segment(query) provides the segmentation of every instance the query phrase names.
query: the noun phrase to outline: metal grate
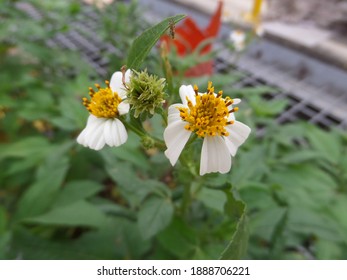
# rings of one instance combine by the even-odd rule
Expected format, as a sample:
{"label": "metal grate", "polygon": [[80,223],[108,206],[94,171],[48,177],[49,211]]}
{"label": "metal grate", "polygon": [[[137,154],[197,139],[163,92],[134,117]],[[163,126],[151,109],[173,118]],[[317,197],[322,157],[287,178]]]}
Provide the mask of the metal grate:
{"label": "metal grate", "polygon": [[[308,81],[307,74],[307,70],[303,64],[301,67],[288,67],[271,62],[262,59],[262,52],[266,46],[259,49],[259,44],[255,48],[243,56],[235,64],[235,55],[228,49],[220,45],[221,52],[215,62],[215,67],[216,71],[230,72],[237,72],[242,77],[233,85],[236,87],[245,87],[268,86],[279,89],[275,92],[267,94],[264,98],[273,99],[279,99],[284,98],[288,100],[289,105],[277,118],[278,122],[282,123],[291,122],[297,120],[304,120],[318,125],[324,128],[335,127],[347,129],[347,95],[341,90],[334,88],[334,85],[330,83],[324,83],[320,85]],[[99,39],[97,35],[97,30],[99,25],[97,16],[92,7],[85,5],[82,8],[83,19],[89,19],[71,23],[71,28],[68,32],[59,34],[53,39],[48,42],[48,46],[57,46],[77,51],[94,67],[96,72],[102,76],[106,75],[109,62],[106,58],[108,54],[115,53],[120,54],[120,50],[109,44],[106,44]],[[28,3],[19,2],[16,6],[27,13],[34,19],[40,19],[43,14]],[[152,10],[150,15],[147,14],[146,18],[154,19]],[[325,94],[329,91],[329,95]]]}
{"label": "metal grate", "polygon": [[303,79],[299,80],[297,77],[298,73],[297,68],[281,69],[276,65],[269,63],[265,63],[259,59],[257,52],[251,52],[243,56],[238,60],[235,59],[235,55],[228,50],[223,50],[216,61],[216,69],[225,72],[231,72],[236,71],[243,74],[243,78],[233,85],[239,87],[245,87],[268,86],[279,89],[272,93],[266,94],[266,99],[287,99],[289,105],[277,118],[278,123],[285,123],[297,120],[304,120],[317,125],[323,128],[338,127],[343,129],[347,129],[347,95],[342,89],[334,88],[328,82],[324,82],[323,85],[317,86]]}

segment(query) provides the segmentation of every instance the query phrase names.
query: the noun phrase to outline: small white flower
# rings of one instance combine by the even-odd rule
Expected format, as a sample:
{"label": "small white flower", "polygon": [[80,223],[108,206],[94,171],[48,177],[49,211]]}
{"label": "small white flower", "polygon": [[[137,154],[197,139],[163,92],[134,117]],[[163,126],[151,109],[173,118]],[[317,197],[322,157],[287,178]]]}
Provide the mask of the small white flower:
{"label": "small white flower", "polygon": [[83,98],[83,103],[90,113],[86,126],[77,138],[77,142],[82,145],[98,151],[103,148],[105,144],[112,146],[119,146],[123,144],[127,141],[128,135],[123,123],[118,118],[122,115],[128,113],[130,105],[125,101],[126,95],[125,87],[123,82],[128,83],[130,80],[131,70],[126,70],[123,81],[123,72],[115,72],[112,76],[110,82],[106,81],[107,88],[101,88],[98,84],[94,85],[99,89],[96,91],[89,87],[89,93],[92,99]]}
{"label": "small white flower", "polygon": [[213,172],[227,173],[230,170],[232,161],[230,156],[235,156],[238,148],[246,140],[250,133],[251,129],[247,126],[240,122],[235,120],[234,112],[238,111],[237,107],[233,108],[232,104],[237,104],[241,102],[241,99],[222,98],[222,90],[217,94],[214,93],[214,89],[210,81],[206,93],[199,93],[197,86],[181,86],[179,92],[183,104],[174,104],[169,107],[168,125],[164,132],[164,139],[167,146],[165,154],[170,161],[174,166],[192,133],[196,133],[200,137],[204,138],[202,148],[200,164],[200,175]]}
{"label": "small white flower", "polygon": [[241,51],[245,48],[245,44],[246,36],[244,32],[240,30],[235,30],[230,33],[230,39],[232,42],[236,51],[240,52]]}

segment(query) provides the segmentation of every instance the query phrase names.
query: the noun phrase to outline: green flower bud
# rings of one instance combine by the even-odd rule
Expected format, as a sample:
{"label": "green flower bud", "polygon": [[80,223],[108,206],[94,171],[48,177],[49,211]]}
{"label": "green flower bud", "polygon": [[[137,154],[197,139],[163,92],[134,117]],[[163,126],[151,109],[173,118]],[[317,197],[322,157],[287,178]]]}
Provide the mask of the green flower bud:
{"label": "green flower bud", "polygon": [[164,96],[165,78],[160,78],[154,75],[149,75],[146,70],[139,72],[133,70],[133,74],[130,79],[130,83],[128,84],[127,95],[128,101],[134,111],[135,119],[141,114],[149,114],[153,115],[156,108],[160,108],[165,101]]}
{"label": "green flower bud", "polygon": [[155,147],[155,143],[154,139],[149,136],[144,136],[143,138],[142,136],[141,142],[144,148],[147,149],[147,150]]}

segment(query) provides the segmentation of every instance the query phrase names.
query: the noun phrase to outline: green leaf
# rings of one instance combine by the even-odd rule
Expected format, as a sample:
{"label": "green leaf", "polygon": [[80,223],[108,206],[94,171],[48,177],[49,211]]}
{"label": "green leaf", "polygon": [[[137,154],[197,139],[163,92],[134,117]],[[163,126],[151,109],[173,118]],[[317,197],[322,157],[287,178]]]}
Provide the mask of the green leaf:
{"label": "green leaf", "polygon": [[257,212],[250,216],[250,230],[252,234],[260,237],[265,240],[270,242],[273,237],[276,230],[280,224],[286,214],[286,209],[282,207],[276,206],[272,206]]}
{"label": "green leaf", "polygon": [[98,227],[102,226],[105,222],[106,217],[98,208],[91,204],[87,202],[83,201],[78,201],[78,202],[62,207],[54,209],[42,215],[36,217],[25,219],[24,222],[49,225],[72,226],[81,226]]}
{"label": "green leaf", "polygon": [[318,168],[311,163],[296,165],[292,165],[285,169],[274,169],[269,176],[269,180],[274,184],[281,186],[278,192],[277,192],[280,197],[289,204],[294,206],[299,205],[303,205],[311,207],[313,209],[321,209],[330,205],[337,187],[337,185],[332,176]]}
{"label": "green leaf", "polygon": [[230,242],[222,253],[220,257],[221,260],[237,260],[241,259],[245,256],[247,248],[248,242],[248,222],[247,217],[245,213],[245,206],[241,201],[237,201],[237,205],[235,205],[238,209],[241,204],[243,209],[243,211],[238,221],[235,232],[234,233]]}
{"label": "green leaf", "polygon": [[196,198],[202,202],[208,207],[217,211],[223,213],[224,209],[224,205],[227,200],[224,192],[220,190],[218,190],[207,188],[203,188],[197,193]]}
{"label": "green leaf", "polygon": [[64,260],[79,259],[143,259],[143,254],[147,252],[150,248],[151,243],[142,238],[136,223],[124,218],[107,218],[105,223],[99,229],[86,231],[78,238],[66,240],[62,239],[48,239],[33,233],[23,227],[16,226],[14,232],[14,236],[11,248],[12,258],[18,258],[19,255],[22,259],[60,259]]}
{"label": "green leaf", "polygon": [[344,259],[342,256],[342,251],[346,248],[344,248],[339,244],[338,243],[327,240],[320,239],[315,242],[316,244],[315,249],[316,247],[316,254],[318,259],[323,260],[333,260]]}
{"label": "green leaf", "polygon": [[18,205],[18,209],[15,216],[17,220],[24,218],[32,217],[41,214],[50,207],[52,202],[53,202],[64,179],[69,166],[68,163],[68,159],[64,157],[57,159],[55,155],[54,155],[46,161],[41,167],[38,171],[37,181],[28,188],[20,199]]}
{"label": "green leaf", "polygon": [[104,153],[108,153],[109,155],[110,156],[115,157],[119,159],[124,160],[131,163],[136,166],[144,170],[146,170],[150,169],[147,159],[143,152],[144,151],[141,151],[139,147],[140,145],[139,140],[136,144],[130,142],[138,137],[134,135],[129,134],[129,137],[133,136],[133,139],[129,141],[127,141],[123,146],[122,144],[122,149],[116,149],[108,148],[104,149]]}
{"label": "green leaf", "polygon": [[10,247],[11,236],[11,232],[9,231],[5,232],[0,234],[0,260],[4,259],[8,259],[8,257],[7,257]]}
{"label": "green leaf", "polygon": [[78,181],[72,181],[66,184],[59,194],[58,194],[55,202],[53,206],[54,207],[59,207],[67,205],[72,203],[92,196],[97,193],[103,189],[103,185],[100,184],[92,181],[82,180]]}
{"label": "green leaf", "polygon": [[287,164],[297,164],[308,161],[320,159],[322,156],[320,152],[307,150],[299,150],[301,151],[293,152],[293,151],[289,154],[285,155],[281,160],[282,163]]}
{"label": "green leaf", "polygon": [[145,200],[139,212],[138,219],[138,225],[142,234],[145,239],[147,239],[153,236],[162,230],[170,224],[173,215],[174,209],[172,202],[169,199],[156,196],[151,196]]}
{"label": "green leaf", "polygon": [[289,210],[288,223],[288,229],[294,232],[304,234],[308,236],[313,235],[320,238],[337,242],[345,240],[345,232],[341,230],[337,222],[333,220],[329,216],[322,212],[314,211],[305,207],[296,206]]}
{"label": "green leaf", "polygon": [[307,136],[313,148],[321,152],[325,156],[327,160],[333,163],[338,163],[341,156],[342,150],[341,139],[337,134],[332,131],[328,132],[324,131],[323,130],[313,126],[309,126],[306,131],[307,132]]}
{"label": "green leaf", "polygon": [[8,157],[27,157],[32,155],[41,154],[46,152],[46,150],[50,148],[49,143],[45,138],[41,137],[28,137],[14,143],[6,144],[1,144],[0,147],[0,159],[2,159]]}
{"label": "green leaf", "polygon": [[[113,254],[109,254],[109,250],[105,250],[106,246],[104,246],[104,240],[107,240],[108,248],[114,250],[110,244],[116,241],[105,237],[105,235],[99,232],[95,233],[99,238],[95,239],[96,238],[85,240],[83,236],[75,242],[64,242],[56,240],[45,239],[32,233],[24,228],[20,227],[15,228],[11,249],[12,258],[18,258],[20,255],[22,259],[31,260],[39,259],[52,260],[93,259],[111,259],[117,257]],[[115,233],[110,231],[113,235]],[[95,241],[99,239],[99,242]]]}
{"label": "green leaf", "polygon": [[0,207],[0,235],[4,233],[6,231],[7,225],[7,216],[6,209],[1,206]]}
{"label": "green leaf", "polygon": [[187,259],[194,251],[198,247],[197,233],[182,220],[177,217],[173,219],[171,224],[166,228],[158,235],[158,239],[161,245],[168,251],[181,259]]}
{"label": "green leaf", "polygon": [[232,177],[231,176],[232,185],[236,186],[240,189],[245,185],[251,180],[253,181],[257,181],[267,172],[267,167],[264,163],[264,159],[266,154],[264,147],[258,146],[243,154],[238,156],[235,160],[231,173]]}
{"label": "green leaf", "polygon": [[256,87],[250,87],[236,88],[232,88],[227,91],[225,93],[234,98],[236,96],[240,97],[245,96],[249,97],[255,95],[263,95],[267,93],[273,93],[278,91],[280,91],[273,87],[263,86],[260,86]]}
{"label": "green leaf", "polygon": [[288,103],[288,100],[284,99],[280,99],[268,100],[263,99],[258,96],[253,96],[251,97],[249,102],[252,107],[257,115],[262,116],[274,116],[282,112],[286,107]]}
{"label": "green leaf", "polygon": [[127,67],[130,69],[139,69],[142,63],[152,48],[155,44],[160,38],[169,28],[170,23],[176,24],[186,16],[184,15],[175,15],[177,16],[170,17],[166,19],[154,26],[148,29],[135,39],[130,49],[127,60]]}
{"label": "green leaf", "polygon": [[[340,231],[343,233],[347,232],[347,199],[346,195],[339,194],[341,195],[337,196],[329,207],[328,212],[331,216],[338,224],[341,229]],[[347,238],[345,234],[344,235],[344,239],[347,245]]]}
{"label": "green leaf", "polygon": [[132,208],[138,207],[145,198],[150,194],[156,194],[165,197],[169,197],[170,193],[166,185],[159,181],[152,180],[148,180],[138,177],[138,173],[136,171],[129,162],[125,162],[117,160],[112,154],[101,151],[101,154],[106,162],[105,167],[106,171],[110,176],[117,184],[122,195],[128,201]]}

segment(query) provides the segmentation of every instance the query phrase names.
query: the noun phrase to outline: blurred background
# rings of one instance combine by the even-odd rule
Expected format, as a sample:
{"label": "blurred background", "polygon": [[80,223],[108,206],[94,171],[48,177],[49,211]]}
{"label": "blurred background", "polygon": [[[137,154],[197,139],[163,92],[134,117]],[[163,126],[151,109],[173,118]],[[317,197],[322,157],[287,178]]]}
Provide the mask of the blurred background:
{"label": "blurred background", "polygon": [[[157,0],[13,1],[0,0],[0,259],[217,259],[232,236],[233,216],[227,217],[224,212],[225,195],[220,189],[228,182],[236,195],[246,203],[249,223],[249,241],[246,259],[347,259],[347,159],[344,155],[347,151],[347,46],[346,35],[347,1],[300,0],[224,0],[219,33],[212,42],[213,50],[206,55],[195,52],[185,54],[184,59],[173,52],[168,57],[175,72],[183,74],[175,77],[175,85],[196,83],[204,89],[208,80],[213,80],[216,89],[223,89],[226,95],[243,98],[239,118],[252,128],[253,134],[235,158],[230,174],[225,175],[211,174],[198,179],[178,165],[173,169],[160,151],[144,149],[140,139],[133,134],[122,148],[92,151],[76,145],[75,138],[85,125],[88,113],[81,104],[81,98],[87,94],[89,86],[107,79],[126,62],[126,54],[134,38],[147,28],[169,16],[183,13],[192,18],[201,30],[208,25],[218,6],[218,0]],[[208,188],[194,197],[187,216],[175,211],[182,194],[182,184],[202,180]],[[164,77],[160,48],[154,48],[144,64],[150,72]],[[194,77],[185,75],[190,68],[208,61],[213,65],[213,73],[195,73]],[[155,117],[146,124],[152,134],[162,137],[161,120]],[[149,219],[158,212],[162,214],[157,220]]]}

